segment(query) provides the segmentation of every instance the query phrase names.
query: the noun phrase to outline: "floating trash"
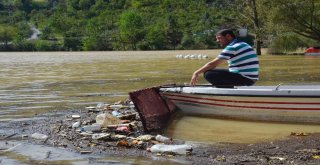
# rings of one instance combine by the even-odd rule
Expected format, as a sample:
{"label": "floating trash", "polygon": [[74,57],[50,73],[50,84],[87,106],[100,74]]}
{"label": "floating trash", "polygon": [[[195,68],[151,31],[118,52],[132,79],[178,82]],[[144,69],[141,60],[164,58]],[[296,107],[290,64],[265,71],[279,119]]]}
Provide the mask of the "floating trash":
{"label": "floating trash", "polygon": [[124,135],[122,135],[117,134],[113,136],[113,138],[119,140],[120,139],[124,139],[128,137]]}
{"label": "floating trash", "polygon": [[192,151],[192,146],[190,145],[185,144],[181,145],[175,145],[159,144],[155,144],[157,145],[153,145],[150,149],[151,152],[154,153],[168,153],[173,154],[186,155],[191,153]]}
{"label": "floating trash", "polygon": [[162,142],[172,142],[172,139],[161,135],[157,135],[155,138],[157,141]]}
{"label": "floating trash", "polygon": [[137,136],[137,140],[144,141],[149,141],[155,138],[153,137],[155,136],[149,135],[142,135],[138,137]]}
{"label": "floating trash", "polygon": [[116,124],[120,124],[121,123],[120,119],[108,113],[105,113],[97,115],[96,120],[97,125],[98,123],[99,125],[100,123],[103,128],[107,128],[108,125]]}
{"label": "floating trash", "polygon": [[96,107],[98,109],[105,109],[111,104],[102,103],[98,103]]}
{"label": "floating trash", "polygon": [[[76,145],[77,151],[83,154],[91,154],[93,150],[86,148],[89,147],[93,148],[96,147],[106,147],[110,146],[125,147],[129,148],[133,147],[144,150],[151,147],[152,145],[162,143],[169,144],[173,144],[172,139],[161,135],[156,136],[148,134],[144,134],[140,117],[138,114],[132,101],[128,100],[124,102],[119,102],[112,104],[99,103],[97,106],[86,107],[86,111],[80,111],[80,114],[73,114],[65,120],[56,123],[54,127],[56,134],[50,136],[58,136],[60,140],[52,142],[57,146],[61,146],[66,147],[70,145]],[[176,154],[186,154],[187,151],[180,148],[172,148],[172,145],[169,152]],[[38,133],[36,133],[30,136],[35,139],[48,140],[48,136]],[[157,152],[161,152],[162,148],[158,146]],[[157,145],[151,149],[155,152]]]}
{"label": "floating trash", "polygon": [[99,124],[94,124],[92,125],[86,125],[81,128],[81,131],[88,131],[86,132],[91,131],[99,131],[101,129],[101,125]]}
{"label": "floating trash", "polygon": [[117,127],[115,131],[118,133],[122,133],[127,134],[131,132],[129,128],[130,127],[124,126],[119,126],[121,127]]}
{"label": "floating trash", "polygon": [[115,117],[117,117],[121,114],[116,110],[114,110],[113,112],[112,110],[112,115]]}
{"label": "floating trash", "polygon": [[78,128],[80,125],[80,121],[73,123],[72,128]]}
{"label": "floating trash", "polygon": [[92,139],[98,140],[102,140],[109,139],[111,136],[111,134],[107,133],[97,133],[92,135]]}
{"label": "floating trash", "polygon": [[32,138],[40,140],[45,140],[49,137],[48,136],[40,133],[35,133],[31,135]]}
{"label": "floating trash", "polygon": [[113,104],[115,105],[111,105],[109,106],[113,109],[119,109],[123,107],[123,105],[119,104]]}
{"label": "floating trash", "polygon": [[78,115],[72,115],[72,117],[71,115],[72,119],[78,119],[82,116]]}
{"label": "floating trash", "polygon": [[119,140],[121,141],[118,141],[116,145],[120,147],[127,147],[127,148],[131,147],[131,146],[128,141],[124,140]]}

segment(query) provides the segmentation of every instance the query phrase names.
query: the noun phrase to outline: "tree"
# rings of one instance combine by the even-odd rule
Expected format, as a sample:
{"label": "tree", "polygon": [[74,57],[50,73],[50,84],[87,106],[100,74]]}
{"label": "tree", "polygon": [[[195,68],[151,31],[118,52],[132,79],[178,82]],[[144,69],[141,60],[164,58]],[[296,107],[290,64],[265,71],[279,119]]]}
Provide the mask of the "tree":
{"label": "tree", "polygon": [[320,1],[318,0],[283,0],[279,1],[272,1],[273,11],[274,9],[274,14],[272,19],[275,24],[279,24],[289,31],[293,32],[302,36],[315,40],[319,42],[320,40]]}
{"label": "tree", "polygon": [[79,0],[78,4],[80,9],[89,9],[91,6],[92,5],[96,2],[93,0]]}
{"label": "tree", "polygon": [[78,31],[75,29],[71,29],[65,33],[64,36],[64,47],[68,50],[78,51],[81,50],[82,44],[82,38],[83,37],[79,36],[79,31]]}
{"label": "tree", "polygon": [[137,46],[138,42],[142,40],[145,34],[144,33],[142,18],[141,17],[137,12],[133,11],[128,11],[126,12],[125,12],[121,15],[118,23],[120,35],[121,39],[122,39],[130,44],[132,50],[137,50]]}
{"label": "tree", "polygon": [[40,37],[41,39],[48,40],[53,39],[52,29],[48,26],[46,26],[42,29],[42,33]]}
{"label": "tree", "polygon": [[264,10],[264,0],[237,0],[235,4],[240,17],[238,21],[239,21],[240,26],[249,27],[253,29],[253,33],[255,34],[255,43],[256,51],[258,55],[261,55],[261,46],[263,38],[264,32],[264,26],[263,22],[266,20],[265,17],[262,17],[263,14],[262,13]]}
{"label": "tree", "polygon": [[27,40],[32,34],[32,32],[29,25],[28,26],[27,22],[20,22],[14,26],[16,26],[15,32],[16,30],[16,34],[13,43],[16,49],[24,51],[29,51],[34,50],[34,46],[33,43],[27,41]]}
{"label": "tree", "polygon": [[7,26],[6,27],[2,26],[0,26],[0,45],[3,45],[4,49],[8,50],[7,49],[9,48],[9,44],[14,38],[16,34],[15,32],[15,28]]}
{"label": "tree", "polygon": [[[42,32],[42,38],[51,41],[38,43],[38,47],[45,49],[51,42],[64,43],[65,49],[82,50],[127,50],[150,49],[154,50],[169,49],[201,49],[217,47],[212,36],[220,28],[247,28],[249,32],[255,36],[255,44],[258,55],[260,52],[260,46],[263,40],[265,44],[276,45],[266,41],[276,42],[276,44],[282,43],[286,51],[294,47],[286,45],[290,39],[290,45],[306,45],[306,38],[319,42],[320,38],[320,0],[314,0],[191,0],[164,0],[160,1],[152,0],[42,0],[0,0],[0,26],[10,26],[15,28],[17,34],[14,38],[15,43],[27,43],[23,50],[35,50],[32,44],[26,40],[28,27],[23,30],[19,24],[34,23]],[[292,42],[292,38],[297,41]]]}
{"label": "tree", "polygon": [[271,43],[268,48],[268,53],[275,54],[282,54],[286,52],[293,51],[300,47],[307,47],[307,42],[304,37],[298,35],[292,32],[287,32],[280,35],[278,35],[274,38],[273,38]]}
{"label": "tree", "polygon": [[261,29],[260,20],[258,14],[256,2],[256,0],[247,0],[249,1],[249,5],[252,11],[252,15],[253,23],[256,34],[256,38],[255,42],[257,54],[260,55],[261,55],[261,42],[262,44],[261,37]]}
{"label": "tree", "polygon": [[112,50],[110,42],[110,34],[107,28],[94,19],[89,21],[86,27],[86,36],[83,41],[83,49],[86,50]]}
{"label": "tree", "polygon": [[150,49],[157,50],[161,50],[165,49],[166,45],[166,38],[164,30],[163,25],[159,24],[155,24],[154,26],[150,27],[147,33],[146,38],[145,38],[148,44]]}
{"label": "tree", "polygon": [[172,46],[173,46],[173,49],[175,49],[181,41],[183,34],[180,30],[177,23],[177,19],[172,15],[170,15],[167,17],[167,21],[165,25],[165,35],[166,33],[168,43]]}

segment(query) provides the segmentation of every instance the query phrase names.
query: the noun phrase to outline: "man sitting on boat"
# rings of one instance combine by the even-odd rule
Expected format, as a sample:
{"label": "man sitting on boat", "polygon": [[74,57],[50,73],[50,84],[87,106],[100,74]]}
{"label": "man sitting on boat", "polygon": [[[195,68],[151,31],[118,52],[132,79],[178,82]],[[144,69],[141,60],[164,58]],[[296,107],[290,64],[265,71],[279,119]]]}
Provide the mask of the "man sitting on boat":
{"label": "man sitting on boat", "polygon": [[[256,53],[252,47],[246,43],[238,40],[235,35],[231,29],[223,29],[216,33],[216,41],[224,48],[220,54],[213,60],[207,63],[193,73],[190,83],[193,86],[197,84],[198,78],[200,74],[204,73],[204,78],[213,85],[217,87],[225,87],[227,88],[235,86],[250,86],[254,84],[258,79],[259,62]],[[219,65],[227,60],[229,69],[221,69],[215,68]]]}

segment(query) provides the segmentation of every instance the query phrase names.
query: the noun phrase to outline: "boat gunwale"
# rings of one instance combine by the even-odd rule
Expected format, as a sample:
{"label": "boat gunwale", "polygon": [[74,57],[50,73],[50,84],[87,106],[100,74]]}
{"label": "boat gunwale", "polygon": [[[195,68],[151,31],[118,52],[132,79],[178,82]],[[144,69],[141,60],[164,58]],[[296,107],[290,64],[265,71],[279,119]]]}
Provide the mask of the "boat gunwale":
{"label": "boat gunwale", "polygon": [[[252,88],[248,87],[230,88],[218,88],[211,86],[195,86],[194,87],[188,86],[168,86],[160,87],[159,90],[161,92],[177,93],[194,94],[202,95],[223,96],[227,96],[250,97],[277,97],[298,98],[320,98],[320,85],[312,86],[283,86],[282,85],[283,89],[279,89],[280,86],[252,86]],[[312,87],[318,87],[318,89],[310,88]],[[310,87],[308,88],[300,88],[302,87]]]}
{"label": "boat gunwale", "polygon": [[[236,100],[225,100],[209,98],[204,98],[192,96],[185,96],[188,95],[194,95],[189,93],[184,93],[180,95],[174,95],[170,92],[166,93],[163,93],[165,96],[169,94],[168,93],[170,93],[169,96],[178,97],[182,97],[182,96],[187,98],[194,99],[199,99],[211,101],[231,102],[240,103],[255,103],[272,104],[317,104],[315,105],[319,104],[320,106],[320,99],[319,102],[279,102],[261,101],[248,101],[240,100],[242,101]],[[206,96],[227,96],[225,95],[204,95]],[[239,96],[242,97],[255,97],[253,96]],[[204,94],[197,94],[195,95],[200,96]],[[283,98],[287,98],[289,97],[285,97]],[[303,98],[305,98],[304,96]],[[316,98],[318,98],[317,96]]]}
{"label": "boat gunwale", "polygon": [[[306,95],[254,95],[238,94],[215,94],[199,93],[183,93],[185,94],[193,94],[200,95],[217,96],[227,96],[244,97],[269,97],[286,98],[320,98],[320,94],[319,96],[317,95],[308,95],[310,96]],[[164,91],[166,92],[160,92],[163,93],[181,93],[183,92]]]}

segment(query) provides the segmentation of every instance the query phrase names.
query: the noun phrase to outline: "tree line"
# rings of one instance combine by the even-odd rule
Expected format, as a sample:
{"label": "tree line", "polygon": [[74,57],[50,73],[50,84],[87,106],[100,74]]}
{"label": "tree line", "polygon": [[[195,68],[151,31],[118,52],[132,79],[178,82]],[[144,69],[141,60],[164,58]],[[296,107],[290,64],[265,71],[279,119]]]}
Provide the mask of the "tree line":
{"label": "tree line", "polygon": [[[254,44],[258,51],[262,47],[267,47],[274,52],[282,52],[294,50],[300,47],[314,46],[320,43],[320,0],[281,0],[277,1],[261,0],[163,0],[43,0],[0,0],[0,50],[5,51],[70,51],[135,50],[164,50],[187,49],[206,49],[217,48],[214,37],[215,32],[221,28],[248,29],[250,35],[242,39],[250,43],[254,40]],[[39,29],[41,33],[37,38],[30,38],[33,33],[32,27]]]}

